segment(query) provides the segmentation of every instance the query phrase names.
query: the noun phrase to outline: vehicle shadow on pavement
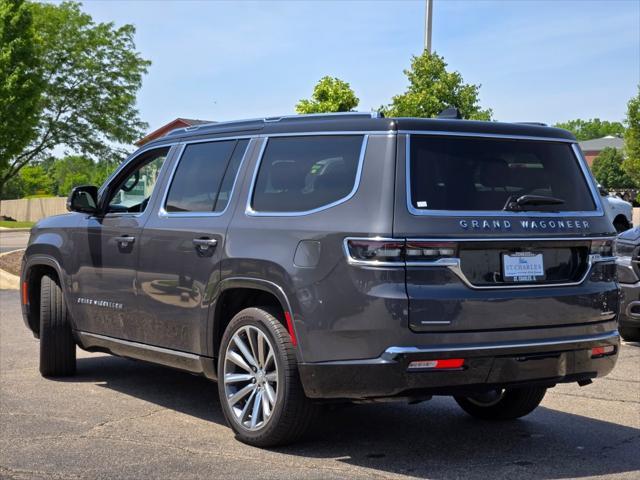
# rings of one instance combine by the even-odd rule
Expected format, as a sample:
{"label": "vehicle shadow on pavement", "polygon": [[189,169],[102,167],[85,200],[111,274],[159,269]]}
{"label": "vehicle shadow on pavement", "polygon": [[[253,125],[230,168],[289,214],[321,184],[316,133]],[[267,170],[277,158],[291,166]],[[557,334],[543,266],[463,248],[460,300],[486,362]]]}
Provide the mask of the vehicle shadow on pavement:
{"label": "vehicle shadow on pavement", "polygon": [[[306,438],[294,445],[272,450],[272,454],[321,459],[328,459],[384,472],[431,478],[448,478],[456,476],[486,478],[490,475],[515,475],[519,478],[557,478],[595,476],[640,470],[640,455],[635,452],[640,438],[640,429],[541,407],[525,419],[513,422],[491,423],[474,420],[462,412],[452,399],[440,397],[418,405],[394,404],[342,405],[327,409]],[[224,420],[217,396],[217,385],[201,377],[145,363],[108,356],[78,359],[78,375],[67,381],[74,382],[94,382],[102,386],[194,417],[224,425]]]}

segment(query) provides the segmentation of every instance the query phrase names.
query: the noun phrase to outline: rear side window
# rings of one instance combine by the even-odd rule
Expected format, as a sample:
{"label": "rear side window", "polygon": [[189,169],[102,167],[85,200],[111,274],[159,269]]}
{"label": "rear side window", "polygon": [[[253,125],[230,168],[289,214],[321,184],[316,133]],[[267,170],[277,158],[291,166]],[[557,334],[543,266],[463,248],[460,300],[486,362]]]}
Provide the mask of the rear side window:
{"label": "rear side window", "polygon": [[231,140],[187,145],[180,159],[169,189],[165,206],[166,212],[218,212],[223,210],[228,201],[241,159],[247,144],[246,140],[239,141]]}
{"label": "rear side window", "polygon": [[594,211],[595,205],[584,175],[570,145],[566,143],[476,138],[428,137],[410,136],[410,192],[412,206],[418,210],[479,211],[502,211],[508,203],[527,194],[561,199],[564,203],[553,205],[527,205],[526,211]]}
{"label": "rear side window", "polygon": [[282,137],[270,138],[262,158],[253,191],[252,204],[253,210],[261,212],[303,212],[326,206],[345,198],[354,190],[359,167],[359,162],[364,136],[320,136]]}

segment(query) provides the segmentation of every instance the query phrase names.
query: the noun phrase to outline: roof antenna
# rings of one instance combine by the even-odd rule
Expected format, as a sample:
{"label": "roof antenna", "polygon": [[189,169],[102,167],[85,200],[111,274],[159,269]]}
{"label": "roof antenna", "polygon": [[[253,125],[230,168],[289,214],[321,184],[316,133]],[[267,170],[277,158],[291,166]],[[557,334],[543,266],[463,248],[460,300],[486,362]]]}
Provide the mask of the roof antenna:
{"label": "roof antenna", "polygon": [[437,118],[444,119],[462,119],[462,116],[458,108],[454,107],[448,107],[439,113]]}

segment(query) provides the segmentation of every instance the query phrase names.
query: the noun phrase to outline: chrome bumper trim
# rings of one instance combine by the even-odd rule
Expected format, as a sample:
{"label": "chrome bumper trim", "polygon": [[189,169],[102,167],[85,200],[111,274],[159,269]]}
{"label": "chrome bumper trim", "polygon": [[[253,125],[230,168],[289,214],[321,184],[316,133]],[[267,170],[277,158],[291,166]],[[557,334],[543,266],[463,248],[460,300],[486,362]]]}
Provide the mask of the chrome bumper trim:
{"label": "chrome bumper trim", "polygon": [[446,345],[430,347],[391,347],[387,348],[380,358],[390,361],[395,360],[404,355],[410,354],[439,353],[451,352],[472,351],[512,349],[554,346],[572,345],[588,342],[613,341],[617,343],[619,340],[619,334],[617,330],[596,335],[569,337],[536,341],[514,342],[491,344],[478,344]]}

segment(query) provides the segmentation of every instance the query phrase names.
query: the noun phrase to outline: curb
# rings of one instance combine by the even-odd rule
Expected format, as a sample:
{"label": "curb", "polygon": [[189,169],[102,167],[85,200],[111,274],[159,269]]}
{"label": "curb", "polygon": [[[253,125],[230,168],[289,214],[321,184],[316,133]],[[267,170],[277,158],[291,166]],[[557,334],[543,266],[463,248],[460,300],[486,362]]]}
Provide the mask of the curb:
{"label": "curb", "polygon": [[[0,270],[0,289],[20,290],[20,277],[1,269]],[[0,254],[0,257],[19,251],[26,250],[24,249],[18,249]]]}
{"label": "curb", "polygon": [[0,227],[0,233],[19,232],[30,232],[31,230],[31,228],[12,228]]}

